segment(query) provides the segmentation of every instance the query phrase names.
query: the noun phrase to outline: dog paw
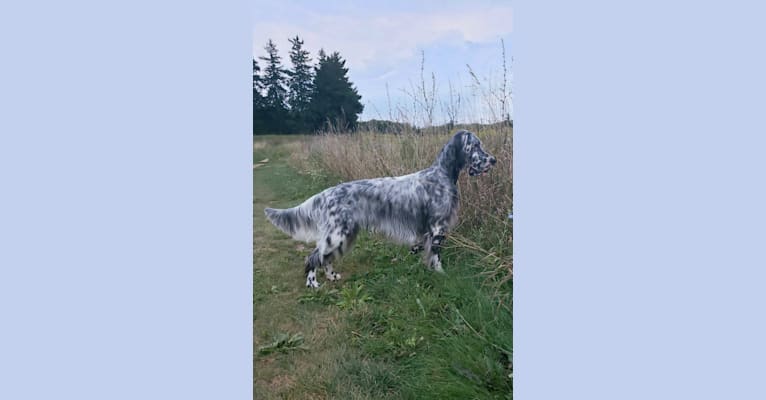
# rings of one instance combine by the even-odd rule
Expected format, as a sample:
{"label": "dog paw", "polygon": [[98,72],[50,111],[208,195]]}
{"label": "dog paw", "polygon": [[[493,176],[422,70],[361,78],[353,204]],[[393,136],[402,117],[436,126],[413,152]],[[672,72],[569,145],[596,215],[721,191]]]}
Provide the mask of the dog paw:
{"label": "dog paw", "polygon": [[410,248],[410,254],[416,254],[423,250],[423,246],[419,245],[415,245]]}
{"label": "dog paw", "polygon": [[330,281],[337,281],[341,279],[341,274],[333,272],[333,273],[330,274],[326,276],[327,280]]}
{"label": "dog paw", "polygon": [[320,285],[315,276],[309,276],[307,279],[306,283],[306,287],[309,288],[318,288],[321,286]]}

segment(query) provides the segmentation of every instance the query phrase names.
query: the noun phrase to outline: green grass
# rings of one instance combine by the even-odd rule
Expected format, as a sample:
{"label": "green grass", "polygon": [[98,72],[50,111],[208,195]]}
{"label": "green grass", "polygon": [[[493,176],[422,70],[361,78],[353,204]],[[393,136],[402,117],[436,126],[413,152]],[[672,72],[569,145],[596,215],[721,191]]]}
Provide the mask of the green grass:
{"label": "green grass", "polygon": [[[312,248],[287,238],[263,218],[263,207],[288,207],[296,205],[309,196],[337,182],[329,177],[301,175],[287,162],[291,151],[296,151],[295,138],[278,137],[258,138],[267,144],[255,146],[253,161],[270,160],[254,170],[254,350],[254,390],[256,399],[288,398],[293,399],[512,399],[511,357],[512,347],[512,315],[508,301],[512,285],[486,286],[480,257],[460,248],[448,248],[444,253],[445,274],[437,274],[425,269],[418,256],[410,255],[407,248],[390,244],[374,236],[360,235],[356,248],[334,268],[344,275],[341,282],[328,282],[321,278],[322,288],[308,291],[304,285],[303,260]],[[287,346],[291,337],[304,338],[294,342],[295,346]],[[270,346],[285,351],[257,351]]]}

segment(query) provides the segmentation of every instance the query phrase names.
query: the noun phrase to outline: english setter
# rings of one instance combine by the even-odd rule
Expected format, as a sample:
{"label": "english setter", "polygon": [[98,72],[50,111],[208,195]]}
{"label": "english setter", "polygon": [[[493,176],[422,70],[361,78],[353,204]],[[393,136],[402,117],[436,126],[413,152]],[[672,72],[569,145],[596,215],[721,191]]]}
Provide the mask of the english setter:
{"label": "english setter", "polygon": [[306,287],[317,288],[316,269],[320,266],[324,268],[326,278],[331,281],[340,279],[341,275],[333,271],[332,263],[350,250],[360,228],[382,233],[397,243],[410,245],[413,253],[425,250],[424,262],[433,270],[443,272],[440,257],[440,251],[448,230],[456,224],[459,202],[456,182],[461,171],[467,166],[470,177],[488,172],[497,160],[482,148],[480,140],[471,132],[461,130],[455,134],[443,148],[431,166],[418,172],[402,176],[360,180],[343,183],[325,190],[311,197],[298,206],[284,210],[265,208],[265,214],[271,223],[294,239],[310,243],[315,241],[316,247],[305,261]]}

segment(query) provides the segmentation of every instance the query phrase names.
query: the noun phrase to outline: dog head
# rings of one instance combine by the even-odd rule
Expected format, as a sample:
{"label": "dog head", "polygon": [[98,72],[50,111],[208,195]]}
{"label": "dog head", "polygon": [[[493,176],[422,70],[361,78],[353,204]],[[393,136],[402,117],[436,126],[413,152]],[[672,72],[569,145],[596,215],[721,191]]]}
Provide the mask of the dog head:
{"label": "dog head", "polygon": [[462,131],[463,135],[463,144],[462,148],[470,176],[474,176],[481,175],[488,172],[496,163],[496,158],[484,150],[480,139],[473,133],[466,131]]}
{"label": "dog head", "polygon": [[468,172],[470,176],[477,176],[489,171],[496,162],[495,157],[485,151],[479,138],[471,132],[464,130],[460,130],[452,137],[439,154],[434,164],[444,169],[452,181],[456,182],[460,173],[464,168],[468,168]]}

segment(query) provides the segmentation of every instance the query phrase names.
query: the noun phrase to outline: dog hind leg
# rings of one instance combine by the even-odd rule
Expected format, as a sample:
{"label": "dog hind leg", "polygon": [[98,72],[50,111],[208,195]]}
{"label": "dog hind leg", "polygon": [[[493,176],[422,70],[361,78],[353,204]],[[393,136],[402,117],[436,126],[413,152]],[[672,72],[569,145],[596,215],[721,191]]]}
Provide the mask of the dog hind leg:
{"label": "dog hind leg", "polygon": [[321,253],[317,247],[312,252],[306,259],[305,266],[305,272],[307,277],[306,284],[307,288],[317,288],[320,286],[316,278],[316,269],[322,265],[324,260]]}
{"label": "dog hind leg", "polygon": [[330,281],[335,281],[341,279],[341,275],[333,270],[332,262],[339,260],[346,253],[351,250],[358,232],[358,226],[348,219],[342,223],[338,224],[336,228],[332,230],[317,242],[317,246],[307,259],[306,264],[306,271],[307,277],[306,286],[310,288],[318,288],[319,284],[316,278],[316,269],[323,266],[325,277]]}

